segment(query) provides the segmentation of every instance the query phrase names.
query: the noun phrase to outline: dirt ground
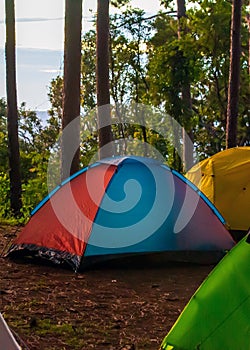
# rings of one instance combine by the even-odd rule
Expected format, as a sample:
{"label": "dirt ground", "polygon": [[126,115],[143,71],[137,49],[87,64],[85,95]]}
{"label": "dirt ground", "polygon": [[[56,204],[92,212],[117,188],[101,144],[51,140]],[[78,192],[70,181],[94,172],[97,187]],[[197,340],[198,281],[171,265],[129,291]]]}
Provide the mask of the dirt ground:
{"label": "dirt ground", "polygon": [[[196,289],[212,269],[213,265],[202,265],[169,263],[162,266],[141,266],[96,268],[77,274],[70,270],[23,261],[15,261],[0,257],[0,310],[11,328],[28,349],[46,350],[59,349],[135,350],[148,349],[148,350],[159,349],[161,342]],[[0,226],[0,251],[1,253],[18,231],[15,227],[6,227]]]}

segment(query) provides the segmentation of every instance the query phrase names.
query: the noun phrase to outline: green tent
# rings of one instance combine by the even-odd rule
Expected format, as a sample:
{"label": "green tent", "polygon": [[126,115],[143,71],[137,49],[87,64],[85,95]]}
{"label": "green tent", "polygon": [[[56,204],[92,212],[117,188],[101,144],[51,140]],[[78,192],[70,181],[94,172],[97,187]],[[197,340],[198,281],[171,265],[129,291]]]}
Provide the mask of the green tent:
{"label": "green tent", "polygon": [[224,258],[214,269],[202,284],[193,296],[176,322],[168,334],[162,342],[161,349],[168,350],[221,350],[225,349],[230,350],[250,350],[250,232],[246,237],[241,240]]}

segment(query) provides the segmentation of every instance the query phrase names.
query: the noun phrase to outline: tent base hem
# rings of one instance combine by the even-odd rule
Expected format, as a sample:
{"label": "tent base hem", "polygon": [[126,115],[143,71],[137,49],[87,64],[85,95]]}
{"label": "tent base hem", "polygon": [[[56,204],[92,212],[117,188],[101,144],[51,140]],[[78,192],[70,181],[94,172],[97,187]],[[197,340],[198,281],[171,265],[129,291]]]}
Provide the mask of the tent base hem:
{"label": "tent base hem", "polygon": [[80,267],[81,270],[88,269],[92,269],[92,267],[103,267],[101,266],[110,267],[142,267],[147,266],[156,267],[160,267],[170,263],[183,263],[211,265],[216,264],[225,256],[226,252],[218,251],[168,251],[166,252],[161,252],[139,253],[141,252],[122,254],[115,254],[92,256],[84,257]]}
{"label": "tent base hem", "polygon": [[75,272],[92,269],[92,268],[109,267],[132,267],[136,266],[140,267],[147,266],[153,266],[157,267],[165,265],[169,263],[185,263],[211,265],[216,264],[223,258],[227,251],[176,251],[152,252],[148,253],[140,252],[121,254],[114,253],[114,254],[81,257],[67,252],[50,249],[30,244],[24,244],[16,245],[12,244],[8,252],[5,256],[15,259],[24,258],[33,258],[38,261],[42,260],[51,263],[65,267],[73,267]]}
{"label": "tent base hem", "polygon": [[9,249],[5,257],[16,258],[34,258],[40,260],[46,261],[53,264],[65,266],[69,266],[75,270],[73,271],[77,271],[80,267],[81,257],[64,251],[60,251],[52,248],[50,250],[46,247],[42,247],[31,244],[12,244]]}

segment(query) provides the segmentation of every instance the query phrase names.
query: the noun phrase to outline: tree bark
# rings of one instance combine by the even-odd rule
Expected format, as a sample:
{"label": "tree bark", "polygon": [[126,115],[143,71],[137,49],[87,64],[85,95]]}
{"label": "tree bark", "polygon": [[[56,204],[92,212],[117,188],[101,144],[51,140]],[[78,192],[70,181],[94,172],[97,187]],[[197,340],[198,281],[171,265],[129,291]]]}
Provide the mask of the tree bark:
{"label": "tree bark", "polygon": [[[187,81],[183,84],[181,94],[182,92],[182,99],[184,107],[183,110],[184,123],[183,128],[183,153],[182,157],[183,157],[184,168],[185,172],[193,166],[193,134],[192,130],[190,126],[190,119],[192,115],[192,101],[191,97],[190,84],[187,77]],[[185,0],[177,0],[177,7],[178,29],[178,35],[179,41],[187,32],[187,27],[183,25],[183,20],[186,16],[186,11]]]}
{"label": "tree bark", "polygon": [[111,122],[110,99],[109,72],[109,0],[97,0],[97,21],[96,30],[97,36],[96,47],[97,52],[96,73],[97,95],[98,117],[99,145],[99,157],[100,159],[112,156],[112,137]]}
{"label": "tree bark", "polygon": [[20,210],[22,206],[21,195],[22,188],[21,185],[20,162],[20,157],[18,135],[18,115],[17,102],[16,79],[16,66],[15,43],[15,7],[14,0],[5,0],[6,22],[6,78],[7,100],[7,110],[8,132],[9,167],[10,185],[10,196],[11,210],[16,217],[20,215]]}
{"label": "tree bark", "polygon": [[241,45],[241,20],[242,4],[242,0],[233,0],[232,10],[231,29],[230,59],[229,83],[228,94],[227,116],[226,139],[226,148],[231,148],[237,146],[237,132],[238,110],[239,99],[240,77],[240,67]]}
{"label": "tree bark", "polygon": [[62,127],[63,131],[68,125],[67,131],[70,133],[63,133],[62,140],[62,152],[61,179],[63,180],[74,173],[79,170],[80,158],[80,119],[75,119],[80,116],[80,88],[81,66],[81,39],[82,17],[82,0],[66,0],[65,15],[65,31],[64,54],[64,82],[63,105],[63,110]]}

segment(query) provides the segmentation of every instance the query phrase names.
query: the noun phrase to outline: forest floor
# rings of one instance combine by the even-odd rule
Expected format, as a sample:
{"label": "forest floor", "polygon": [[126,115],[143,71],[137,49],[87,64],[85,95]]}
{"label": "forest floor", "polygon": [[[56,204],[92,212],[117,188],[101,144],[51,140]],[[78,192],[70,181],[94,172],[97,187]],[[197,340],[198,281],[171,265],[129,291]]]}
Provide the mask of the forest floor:
{"label": "forest floor", "polygon": [[[69,270],[25,261],[15,261],[0,257],[0,310],[13,332],[26,344],[27,349],[42,350],[63,349],[132,350],[155,350],[159,349],[161,342],[174,323],[186,304],[197,288],[213,268],[213,265],[205,265],[177,263],[168,263],[163,266],[103,267],[96,268],[77,274]],[[7,246],[18,231],[15,227],[0,226],[0,253]]]}

